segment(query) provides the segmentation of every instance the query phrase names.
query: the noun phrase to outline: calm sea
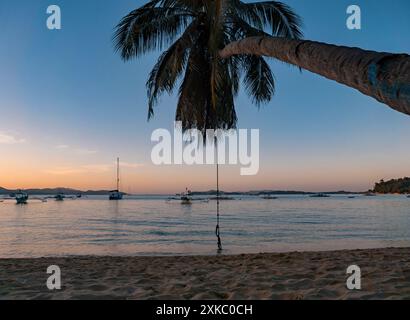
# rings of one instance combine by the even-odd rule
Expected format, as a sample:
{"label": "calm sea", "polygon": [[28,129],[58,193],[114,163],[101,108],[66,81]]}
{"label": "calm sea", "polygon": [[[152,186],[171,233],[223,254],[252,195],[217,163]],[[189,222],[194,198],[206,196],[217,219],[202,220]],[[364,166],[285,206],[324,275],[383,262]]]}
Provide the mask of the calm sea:
{"label": "calm sea", "polygon": [[[0,257],[29,257],[73,255],[143,255],[216,254],[215,226],[216,222],[216,202],[195,202],[190,206],[184,206],[176,201],[167,202],[165,197],[139,196],[128,198],[118,202],[108,200],[104,197],[91,197],[60,202],[50,200],[45,203],[33,200],[26,205],[17,205],[9,200],[0,204]],[[275,200],[263,200],[256,197],[245,197],[232,201],[222,201],[220,206],[222,242],[225,254],[308,250],[352,249],[397,246],[410,246],[410,199],[403,196],[382,196],[372,197],[358,196],[351,200],[347,196],[336,195],[329,198],[311,198],[307,196],[280,196]]]}

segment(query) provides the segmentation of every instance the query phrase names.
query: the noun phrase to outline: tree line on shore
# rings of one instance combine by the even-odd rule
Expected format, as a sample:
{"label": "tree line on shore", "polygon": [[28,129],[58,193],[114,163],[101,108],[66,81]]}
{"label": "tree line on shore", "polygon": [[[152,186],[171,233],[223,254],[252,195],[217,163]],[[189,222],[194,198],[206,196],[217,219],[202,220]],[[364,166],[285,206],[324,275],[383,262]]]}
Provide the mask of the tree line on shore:
{"label": "tree line on shore", "polygon": [[373,192],[378,193],[386,194],[389,193],[394,193],[405,194],[410,193],[410,178],[408,177],[403,177],[405,178],[393,179],[387,181],[381,180],[379,181],[381,182],[375,183],[375,184]]}

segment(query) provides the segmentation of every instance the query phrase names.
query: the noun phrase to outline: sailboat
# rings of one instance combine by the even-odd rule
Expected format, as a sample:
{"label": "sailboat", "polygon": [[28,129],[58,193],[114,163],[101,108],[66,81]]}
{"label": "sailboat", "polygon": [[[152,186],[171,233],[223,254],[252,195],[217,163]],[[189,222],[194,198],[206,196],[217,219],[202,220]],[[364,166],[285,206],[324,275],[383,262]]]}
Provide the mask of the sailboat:
{"label": "sailboat", "polygon": [[109,200],[121,200],[123,198],[123,194],[119,189],[119,181],[120,183],[119,174],[119,158],[117,158],[117,189],[115,190],[110,191],[109,198]]}
{"label": "sailboat", "polygon": [[27,204],[28,198],[29,197],[28,194],[20,190],[15,194],[15,197],[17,204]]}

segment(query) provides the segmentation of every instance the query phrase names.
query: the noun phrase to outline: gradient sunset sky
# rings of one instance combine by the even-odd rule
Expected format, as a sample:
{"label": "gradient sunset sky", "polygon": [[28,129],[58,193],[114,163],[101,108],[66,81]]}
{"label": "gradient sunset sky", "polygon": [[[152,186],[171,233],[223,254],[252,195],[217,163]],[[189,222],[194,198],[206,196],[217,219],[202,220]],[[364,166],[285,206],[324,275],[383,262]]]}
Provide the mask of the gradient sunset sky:
{"label": "gradient sunset sky", "polygon": [[[0,186],[8,188],[51,187],[63,186],[84,189],[109,189],[115,186],[115,158],[120,155],[122,163],[122,187],[125,192],[146,193],[180,192],[187,186],[195,191],[215,188],[215,168],[211,166],[154,166],[151,162],[150,153],[154,144],[150,141],[151,132],[158,128],[172,128],[177,97],[164,95],[153,119],[147,123],[146,77],[160,53],[150,54],[141,59],[125,63],[114,52],[111,39],[114,27],[125,14],[146,2],[131,0],[72,0],[68,1],[34,0],[1,0],[0,6]],[[276,79],[277,94],[270,103],[258,110],[244,94],[240,94],[236,102],[240,128],[260,128],[260,173],[255,176],[240,176],[239,167],[222,166],[221,171],[221,189],[228,190],[283,189],[314,191],[347,190],[360,191],[370,189],[376,180],[410,176],[410,117],[399,113],[354,90],[305,71],[301,73],[295,68],[270,60]],[[303,18],[305,38],[330,43],[380,51],[409,53],[410,5],[408,0],[377,1],[371,0],[309,0],[285,0]],[[62,12],[62,30],[52,32],[46,28],[46,8],[52,4],[60,5]],[[346,28],[346,8],[352,4],[360,5],[362,12],[362,31],[351,31]]]}

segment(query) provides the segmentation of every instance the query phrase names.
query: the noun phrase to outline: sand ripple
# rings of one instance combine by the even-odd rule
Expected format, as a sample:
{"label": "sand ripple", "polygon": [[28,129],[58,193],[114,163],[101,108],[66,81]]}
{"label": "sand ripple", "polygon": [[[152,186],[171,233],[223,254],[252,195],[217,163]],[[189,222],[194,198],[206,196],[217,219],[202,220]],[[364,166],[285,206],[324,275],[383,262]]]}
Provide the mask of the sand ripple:
{"label": "sand ripple", "polygon": [[[161,257],[79,257],[28,259],[0,259],[0,299],[7,299],[233,299],[237,300],[252,299],[410,299],[410,248],[387,248],[382,249],[321,252],[302,252],[227,256]],[[346,268],[352,264],[360,265],[362,273],[362,291],[351,291],[346,288]],[[51,264],[60,266],[62,273],[62,291],[49,291],[46,286],[47,275],[45,270]]]}

